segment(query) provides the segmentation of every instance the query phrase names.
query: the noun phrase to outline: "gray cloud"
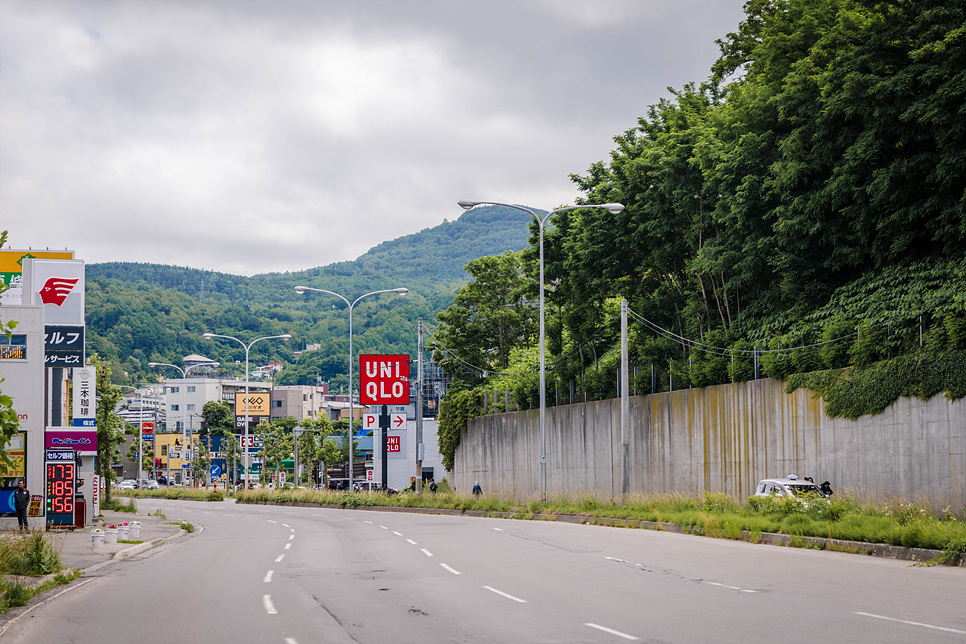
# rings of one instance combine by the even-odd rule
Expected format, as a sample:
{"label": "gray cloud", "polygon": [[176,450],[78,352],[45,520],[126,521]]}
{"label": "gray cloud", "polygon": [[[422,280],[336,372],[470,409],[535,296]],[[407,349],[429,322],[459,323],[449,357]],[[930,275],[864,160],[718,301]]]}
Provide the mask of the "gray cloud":
{"label": "gray cloud", "polygon": [[704,80],[718,52],[714,40],[735,29],[742,16],[740,0],[537,0],[179,1],[40,1],[0,4],[0,223],[14,246],[71,247],[88,262],[139,261],[187,265],[243,274],[301,269],[356,257],[374,244],[458,217],[457,199],[469,198],[516,202],[547,209],[572,202],[578,194],[568,177],[609,156],[614,136],[633,126],[648,106],[667,95],[666,87]]}

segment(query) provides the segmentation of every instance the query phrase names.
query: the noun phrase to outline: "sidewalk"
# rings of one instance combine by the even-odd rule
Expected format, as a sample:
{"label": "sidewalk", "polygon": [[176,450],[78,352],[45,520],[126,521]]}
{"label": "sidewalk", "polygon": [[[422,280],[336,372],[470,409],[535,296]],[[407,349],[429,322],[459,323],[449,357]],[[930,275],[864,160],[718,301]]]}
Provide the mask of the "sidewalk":
{"label": "sidewalk", "polygon": [[[185,534],[177,520],[158,516],[102,510],[103,520],[85,528],[72,531],[58,530],[49,533],[53,543],[60,552],[61,560],[65,569],[75,568],[87,572],[100,567],[111,561],[124,559],[135,555]],[[141,523],[140,535],[135,539],[129,536],[129,540],[141,541],[139,544],[125,543],[106,544],[97,548],[92,547],[92,529],[97,528],[103,530],[109,525],[137,521]]]}

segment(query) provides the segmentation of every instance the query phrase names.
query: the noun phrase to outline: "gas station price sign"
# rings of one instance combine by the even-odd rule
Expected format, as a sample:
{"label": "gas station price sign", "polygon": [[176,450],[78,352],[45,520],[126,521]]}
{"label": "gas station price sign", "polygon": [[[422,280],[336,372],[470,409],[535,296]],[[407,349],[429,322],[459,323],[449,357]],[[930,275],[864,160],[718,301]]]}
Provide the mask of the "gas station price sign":
{"label": "gas station price sign", "polygon": [[74,520],[76,466],[75,462],[48,462],[46,466],[47,474],[47,522],[55,524],[71,524]]}

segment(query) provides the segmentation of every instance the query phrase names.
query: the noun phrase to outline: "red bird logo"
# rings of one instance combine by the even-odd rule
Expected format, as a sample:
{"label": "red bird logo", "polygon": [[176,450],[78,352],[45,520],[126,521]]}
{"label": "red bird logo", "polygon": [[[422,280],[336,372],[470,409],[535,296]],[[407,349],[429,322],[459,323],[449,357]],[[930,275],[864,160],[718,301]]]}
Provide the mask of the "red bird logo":
{"label": "red bird logo", "polygon": [[59,278],[53,277],[48,279],[45,285],[39,292],[41,299],[44,304],[54,304],[59,307],[62,305],[79,279]]}

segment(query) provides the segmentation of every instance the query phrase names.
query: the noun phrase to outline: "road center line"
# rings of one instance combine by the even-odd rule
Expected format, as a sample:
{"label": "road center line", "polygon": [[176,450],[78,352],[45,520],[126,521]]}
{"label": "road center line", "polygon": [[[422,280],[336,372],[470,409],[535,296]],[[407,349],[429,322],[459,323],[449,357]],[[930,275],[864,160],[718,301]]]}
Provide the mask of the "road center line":
{"label": "road center line", "polygon": [[286,638],[285,641],[286,644],[297,644],[297,640],[296,640],[293,638]]}
{"label": "road center line", "polygon": [[400,537],[405,536],[401,533],[396,531],[393,531],[393,534]]}
{"label": "road center line", "polygon": [[285,527],[289,528],[291,527],[287,524],[283,524],[285,523],[281,524]]}
{"label": "road center line", "polygon": [[482,587],[494,593],[517,602],[520,603],[528,603],[526,600],[516,597],[504,592],[489,586],[485,585]]}
{"label": "road center line", "polygon": [[444,563],[442,563],[439,565],[449,572],[455,575],[461,575],[461,573]]}
{"label": "road center line", "polygon": [[294,534],[293,534],[289,536],[289,540],[293,540],[294,538]]}
{"label": "road center line", "polygon": [[596,629],[628,640],[637,641],[639,638],[619,631],[596,624],[592,623],[585,623],[586,626]]}
{"label": "road center line", "polygon": [[416,543],[414,540],[406,538],[407,542],[413,545],[417,545],[417,541]]}
{"label": "road center line", "polygon": [[966,631],[943,627],[922,623],[894,618],[880,615],[861,612],[855,612],[854,614],[887,621],[895,622],[936,630],[958,634],[962,635],[966,635]]}
{"label": "road center line", "polygon": [[285,556],[285,554],[280,554],[274,561],[277,563],[282,561]]}
{"label": "road center line", "polygon": [[388,530],[388,527],[382,525],[379,526],[381,529]]}
{"label": "road center line", "polygon": [[268,520],[269,523],[277,524],[279,522],[272,520]]}
{"label": "road center line", "polygon": [[273,575],[273,570],[269,570],[265,576],[263,580],[264,583],[270,583]]}
{"label": "road center line", "polygon": [[431,552],[424,548],[420,550],[428,557],[432,557],[433,555]]}
{"label": "road center line", "polygon": [[263,604],[267,614],[277,614],[277,611],[272,603],[270,595],[263,595]]}
{"label": "road center line", "polygon": [[286,550],[290,549],[292,544],[291,543],[287,543],[286,545],[285,543],[284,549]]}
{"label": "road center line", "polygon": [[722,583],[706,581],[701,582],[710,585],[715,586],[746,593],[756,593],[759,591],[750,589],[745,589],[738,587],[730,586]]}

